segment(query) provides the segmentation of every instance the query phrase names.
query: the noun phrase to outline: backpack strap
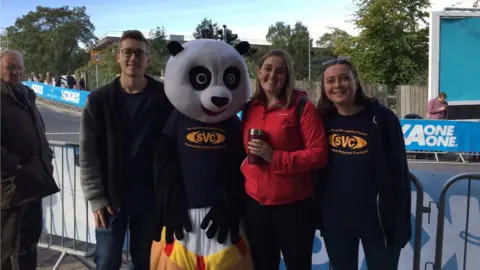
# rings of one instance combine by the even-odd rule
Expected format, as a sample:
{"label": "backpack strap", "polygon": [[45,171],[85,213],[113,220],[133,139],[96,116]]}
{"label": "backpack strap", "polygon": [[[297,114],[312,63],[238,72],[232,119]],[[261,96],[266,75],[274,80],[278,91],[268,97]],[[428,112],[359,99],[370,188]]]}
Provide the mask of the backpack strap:
{"label": "backpack strap", "polygon": [[246,120],[247,115],[248,111],[249,107],[250,109],[251,103],[253,101],[248,101],[244,106],[242,110],[241,118],[241,122],[247,121]]}
{"label": "backpack strap", "polygon": [[295,112],[296,112],[296,116],[298,121],[299,124],[300,122],[301,117],[303,114],[306,103],[308,99],[304,96],[301,96],[297,104]]}

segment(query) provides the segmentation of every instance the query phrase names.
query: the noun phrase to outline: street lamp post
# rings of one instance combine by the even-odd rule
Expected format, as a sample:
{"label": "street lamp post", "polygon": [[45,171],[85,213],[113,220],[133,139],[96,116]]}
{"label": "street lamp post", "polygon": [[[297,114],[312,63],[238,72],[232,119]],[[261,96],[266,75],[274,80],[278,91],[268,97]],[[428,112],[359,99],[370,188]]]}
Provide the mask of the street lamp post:
{"label": "street lamp post", "polygon": [[312,38],[311,40],[309,36],[308,41],[308,80],[311,81],[311,43],[313,40]]}
{"label": "street lamp post", "polygon": [[223,29],[224,39],[223,41],[228,44],[227,37],[227,26],[225,25],[223,25]]}

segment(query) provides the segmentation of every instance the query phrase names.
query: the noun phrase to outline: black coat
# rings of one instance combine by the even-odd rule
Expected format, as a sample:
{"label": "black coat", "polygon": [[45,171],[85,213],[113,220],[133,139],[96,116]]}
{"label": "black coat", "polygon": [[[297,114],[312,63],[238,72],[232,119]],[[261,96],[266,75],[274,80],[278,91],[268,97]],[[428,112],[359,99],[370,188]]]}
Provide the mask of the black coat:
{"label": "black coat", "polygon": [[52,163],[53,153],[46,138],[44,122],[35,104],[36,99],[36,95],[33,90],[23,85],[16,87],[2,80],[0,88],[1,92],[1,210],[13,208],[25,203],[43,198],[58,192],[59,189],[53,177],[53,167]]}

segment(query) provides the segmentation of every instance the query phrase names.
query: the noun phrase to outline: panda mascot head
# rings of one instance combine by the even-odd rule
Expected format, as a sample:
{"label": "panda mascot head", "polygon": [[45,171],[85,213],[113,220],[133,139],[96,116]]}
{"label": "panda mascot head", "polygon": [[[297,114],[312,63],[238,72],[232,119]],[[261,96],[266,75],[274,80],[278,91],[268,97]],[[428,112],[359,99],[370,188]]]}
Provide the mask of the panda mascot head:
{"label": "panda mascot head", "polygon": [[182,44],[176,41],[169,42],[167,48],[171,55],[167,63],[164,78],[164,84],[166,95],[175,108],[187,117],[206,123],[218,123],[235,115],[249,99],[251,95],[251,89],[248,71],[243,57],[250,49],[250,43],[242,42],[234,47],[221,41],[209,39],[198,39]]}

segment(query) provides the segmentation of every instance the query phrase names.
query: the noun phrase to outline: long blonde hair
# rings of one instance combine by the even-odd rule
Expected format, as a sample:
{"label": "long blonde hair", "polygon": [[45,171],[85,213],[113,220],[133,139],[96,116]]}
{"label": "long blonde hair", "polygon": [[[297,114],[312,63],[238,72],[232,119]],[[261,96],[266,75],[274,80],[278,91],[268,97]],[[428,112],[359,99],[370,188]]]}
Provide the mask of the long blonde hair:
{"label": "long blonde hair", "polygon": [[[295,79],[295,72],[292,58],[289,53],[283,50],[275,49],[270,51],[261,58],[258,68],[257,73],[262,67],[266,59],[270,58],[275,56],[283,58],[286,68],[287,76],[285,83],[283,87],[280,91],[277,98],[283,103],[284,107],[291,106],[294,101]],[[261,86],[260,80],[257,75],[255,86],[255,90],[252,96],[251,100],[258,100],[266,104],[266,96]]]}
{"label": "long blonde hair", "polygon": [[46,75],[45,83],[49,85],[53,84],[52,83],[52,76],[51,72],[47,72]]}

